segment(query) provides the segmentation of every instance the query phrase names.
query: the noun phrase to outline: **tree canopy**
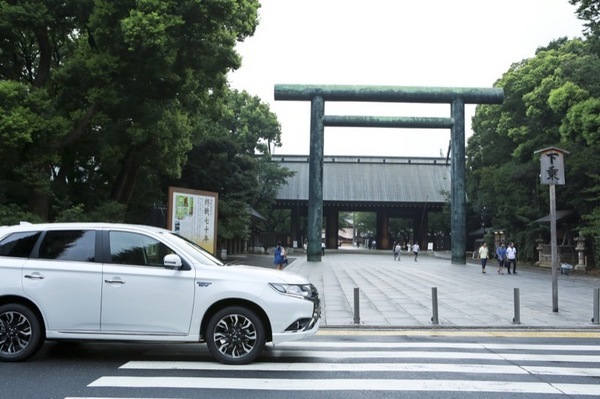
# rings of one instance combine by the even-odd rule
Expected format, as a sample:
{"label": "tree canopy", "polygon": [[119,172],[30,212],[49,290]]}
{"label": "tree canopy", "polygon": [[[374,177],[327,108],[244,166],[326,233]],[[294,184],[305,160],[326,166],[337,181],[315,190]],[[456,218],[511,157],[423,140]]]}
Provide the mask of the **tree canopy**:
{"label": "tree canopy", "polygon": [[288,172],[267,161],[273,148],[281,145],[281,129],[276,117],[259,98],[229,88],[226,74],[242,65],[234,46],[254,34],[258,21],[259,0],[124,0],[10,1],[0,0],[0,225],[22,221],[71,221],[80,220],[145,222],[154,205],[166,203],[168,185],[219,192],[219,232],[221,238],[246,238],[250,206],[266,213]]}
{"label": "tree canopy", "polygon": [[214,127],[215,131],[200,136],[188,155],[188,161],[179,180],[170,182],[187,187],[202,187],[202,189],[219,193],[219,234],[223,239],[244,238],[248,235],[250,216],[247,207],[252,207],[264,215],[268,215],[276,197],[278,187],[284,184],[290,173],[269,160],[273,147],[281,146],[281,129],[276,117],[258,97],[233,90],[224,99],[223,114],[217,116]]}
{"label": "tree canopy", "polygon": [[[252,35],[257,25],[258,0],[183,0],[179,1],[141,0],[133,1],[77,0],[73,1],[0,1],[0,205],[20,210],[20,217],[43,220],[62,219],[61,212],[73,215],[108,207],[115,218],[141,218],[135,214],[149,202],[160,202],[165,189],[159,186],[165,178],[178,179],[194,146],[211,135],[220,133],[223,124],[217,118],[232,110],[227,108],[238,95],[230,94],[227,84],[227,73],[241,66],[241,59],[235,51],[235,44]],[[254,146],[250,141],[264,136],[268,143],[278,143],[279,125],[259,101],[254,99],[256,108],[262,107],[263,114],[252,112],[242,117],[267,117],[262,132],[243,132],[245,149]],[[238,124],[248,129],[249,122]]]}
{"label": "tree canopy", "polygon": [[589,222],[578,227],[594,235],[600,235],[600,225],[588,217],[598,212],[597,194],[590,191],[591,184],[600,174],[599,106],[600,94],[600,60],[593,46],[587,41],[580,39],[567,40],[563,38],[537,50],[535,57],[515,63],[494,85],[504,89],[505,101],[500,105],[478,106],[473,121],[474,134],[469,140],[467,148],[467,185],[468,195],[475,213],[490,219],[485,223],[508,231],[508,239],[517,241],[522,249],[521,254],[533,259],[535,252],[535,239],[543,233],[544,226],[530,223],[549,212],[548,190],[539,184],[539,159],[533,155],[536,150],[552,146],[562,148],[570,152],[565,161],[566,178],[567,184],[557,186],[557,209],[575,209]]}

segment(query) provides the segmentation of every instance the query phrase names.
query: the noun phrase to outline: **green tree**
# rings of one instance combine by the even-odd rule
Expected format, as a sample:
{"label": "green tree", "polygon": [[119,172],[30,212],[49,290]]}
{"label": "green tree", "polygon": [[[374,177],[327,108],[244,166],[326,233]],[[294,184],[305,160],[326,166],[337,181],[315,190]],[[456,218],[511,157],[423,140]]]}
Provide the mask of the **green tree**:
{"label": "green tree", "polygon": [[504,228],[509,234],[508,239],[515,240],[520,247],[520,254],[532,260],[535,255],[535,240],[544,227],[530,224],[534,220],[546,214],[549,208],[547,188],[539,185],[539,160],[532,155],[536,150],[555,145],[571,152],[566,159],[567,185],[557,187],[557,209],[576,209],[583,215],[593,213],[595,205],[587,191],[593,176],[600,174],[600,164],[598,140],[598,110],[600,61],[588,41],[559,39],[538,50],[535,57],[513,64],[495,85],[504,88],[505,100],[501,105],[479,106],[473,119],[474,134],[469,140],[467,150],[467,192],[473,209],[481,215],[483,208],[489,212],[493,225]]}
{"label": "green tree", "polygon": [[279,188],[290,175],[289,171],[270,161],[271,146],[281,146],[281,132],[279,123],[267,105],[261,102],[259,98],[244,92],[233,90],[227,93],[220,113],[216,114],[212,124],[207,124],[204,131],[188,154],[188,161],[183,171],[181,179],[172,181],[171,184],[219,193],[219,219],[218,234],[221,239],[248,238],[250,222],[250,207],[254,208],[271,222],[272,226],[278,224],[277,213],[271,212]]}
{"label": "green tree", "polygon": [[[569,111],[568,118],[560,129],[564,137],[572,139],[577,137],[577,132],[582,132],[581,137],[577,143],[582,144],[582,137],[585,141],[583,147],[587,150],[586,155],[591,154],[591,161],[598,161],[597,156],[600,149],[599,137],[600,133],[600,125],[598,119],[600,96],[597,89],[599,76],[596,70],[595,76],[592,72],[585,75],[595,83],[590,91],[590,98],[583,99],[583,101],[572,107]],[[597,172],[584,174],[590,177],[590,182],[594,185],[584,190],[584,198],[593,209],[589,212],[583,215],[584,225],[581,231],[594,239],[594,263],[600,267],[600,206],[595,205],[600,203],[600,191],[599,187],[600,177]],[[577,6],[577,16],[586,23],[584,33],[596,55],[600,54],[600,8],[597,1],[589,0],[570,0],[570,3]]]}
{"label": "green tree", "polygon": [[388,233],[390,238],[392,242],[396,241],[400,241],[402,245],[409,242],[411,237],[413,233],[413,219],[407,219],[391,218],[388,223]]}
{"label": "green tree", "polygon": [[595,46],[599,45],[600,31],[600,6],[596,0],[569,0],[569,3],[577,7],[576,14],[584,23],[584,34],[591,42]]}
{"label": "green tree", "polygon": [[437,212],[428,212],[428,224],[427,229],[432,240],[442,240],[450,238],[451,228],[451,193],[447,191],[444,191],[440,194],[444,195],[445,203],[441,211]]}
{"label": "green tree", "polygon": [[0,91],[3,95],[0,106],[0,160],[13,166],[0,172],[0,200],[4,203],[28,204],[26,209],[45,219],[53,219],[53,209],[84,204],[86,209],[93,209],[108,199],[127,207],[133,200],[139,208],[139,193],[158,195],[160,190],[148,190],[148,184],[155,184],[166,176],[178,178],[192,145],[210,120],[207,116],[219,109],[227,88],[227,73],[242,64],[234,48],[236,43],[253,34],[257,23],[258,0],[182,0],[178,1],[146,0],[45,1],[24,0],[11,2],[0,0]]}
{"label": "green tree", "polygon": [[357,230],[357,234],[360,234],[361,237],[374,237],[376,232],[376,213],[372,212],[354,212],[354,225]]}

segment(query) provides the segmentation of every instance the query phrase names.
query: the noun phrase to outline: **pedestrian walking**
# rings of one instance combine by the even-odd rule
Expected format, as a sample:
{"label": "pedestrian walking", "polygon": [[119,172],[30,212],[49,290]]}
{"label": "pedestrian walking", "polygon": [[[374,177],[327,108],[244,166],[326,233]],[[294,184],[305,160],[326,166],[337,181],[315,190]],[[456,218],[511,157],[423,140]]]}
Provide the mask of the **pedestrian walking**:
{"label": "pedestrian walking", "polygon": [[508,273],[509,274],[511,274],[511,263],[512,265],[512,270],[513,270],[512,274],[517,274],[516,270],[517,264],[517,250],[514,246],[514,242],[510,242],[509,245],[506,250],[506,261],[505,266],[507,267]]}
{"label": "pedestrian walking", "polygon": [[486,243],[484,241],[478,251],[478,255],[481,262],[482,269],[482,273],[486,274],[486,266],[487,260],[489,257],[489,250]]}
{"label": "pedestrian walking", "polygon": [[414,261],[417,261],[417,259],[420,249],[419,244],[415,242],[412,248],[414,255]]}
{"label": "pedestrian walking", "polygon": [[277,242],[277,245],[274,250],[274,264],[276,265],[276,269],[279,270],[283,270],[283,266],[287,259],[287,255],[285,249],[282,247],[281,242]]}
{"label": "pedestrian walking", "polygon": [[399,261],[401,260],[401,256],[402,248],[399,242],[395,244],[394,251],[394,260],[398,260]]}
{"label": "pedestrian walking", "polygon": [[504,265],[506,257],[506,248],[503,242],[496,250],[496,257],[498,261],[499,266],[498,273],[503,275],[504,273]]}

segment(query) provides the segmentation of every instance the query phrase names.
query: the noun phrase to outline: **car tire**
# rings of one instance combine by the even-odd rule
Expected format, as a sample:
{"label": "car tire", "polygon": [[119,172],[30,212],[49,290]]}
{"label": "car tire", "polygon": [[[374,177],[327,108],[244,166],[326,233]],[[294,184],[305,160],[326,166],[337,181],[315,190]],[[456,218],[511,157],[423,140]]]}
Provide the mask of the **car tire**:
{"label": "car tire", "polygon": [[36,353],[41,347],[43,343],[43,334],[40,321],[37,316],[32,310],[25,306],[20,304],[8,304],[0,306],[0,360],[7,362],[16,362],[25,360]]}
{"label": "car tire", "polygon": [[244,307],[238,306],[231,306],[223,309],[216,313],[210,320],[207,327],[206,338],[207,345],[210,352],[213,357],[220,362],[226,364],[238,365],[251,363],[260,355],[265,345],[265,332],[263,323],[259,317],[252,311]]}

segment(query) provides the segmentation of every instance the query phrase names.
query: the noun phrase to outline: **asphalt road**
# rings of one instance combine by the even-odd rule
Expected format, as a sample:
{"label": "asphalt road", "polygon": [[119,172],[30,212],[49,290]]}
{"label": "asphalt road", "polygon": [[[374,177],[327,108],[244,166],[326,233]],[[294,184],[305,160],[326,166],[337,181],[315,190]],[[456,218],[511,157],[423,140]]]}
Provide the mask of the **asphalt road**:
{"label": "asphalt road", "polygon": [[105,343],[47,343],[37,355],[24,363],[0,363],[0,395],[2,399],[15,398],[55,399],[72,398],[274,398],[302,399],[309,397],[342,399],[389,398],[479,399],[484,398],[597,398],[600,391],[600,332],[516,331],[443,331],[348,330],[322,329],[318,335],[306,340],[268,348],[256,363],[245,366],[226,366],[212,361],[204,345]]}

